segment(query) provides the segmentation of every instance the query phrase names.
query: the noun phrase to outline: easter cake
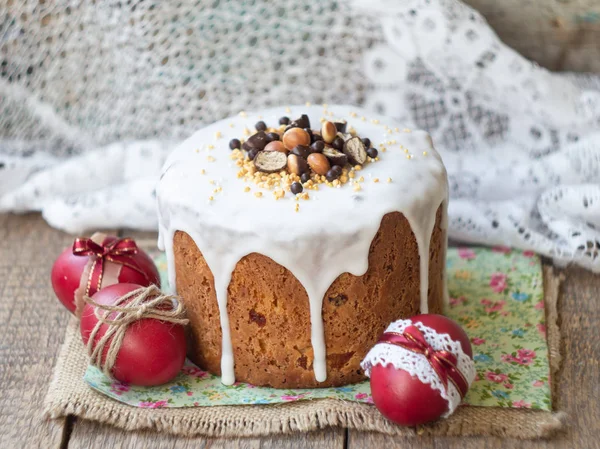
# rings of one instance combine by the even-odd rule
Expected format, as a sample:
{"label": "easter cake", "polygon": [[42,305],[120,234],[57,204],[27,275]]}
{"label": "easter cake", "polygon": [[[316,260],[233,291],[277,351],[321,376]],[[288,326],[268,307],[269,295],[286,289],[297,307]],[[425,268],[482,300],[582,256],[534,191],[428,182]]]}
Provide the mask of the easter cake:
{"label": "easter cake", "polygon": [[355,107],[305,105],[240,114],[205,127],[181,144],[166,161],[157,189],[159,220],[159,246],[166,251],[170,283],[185,304],[190,322],[190,359],[207,371],[220,375],[224,385],[238,381],[281,388],[308,388],[345,385],[365,379],[359,363],[390,322],[420,313],[441,313],[445,297],[445,263],[448,184],[445,168],[427,133],[403,128],[389,119],[374,116]]}

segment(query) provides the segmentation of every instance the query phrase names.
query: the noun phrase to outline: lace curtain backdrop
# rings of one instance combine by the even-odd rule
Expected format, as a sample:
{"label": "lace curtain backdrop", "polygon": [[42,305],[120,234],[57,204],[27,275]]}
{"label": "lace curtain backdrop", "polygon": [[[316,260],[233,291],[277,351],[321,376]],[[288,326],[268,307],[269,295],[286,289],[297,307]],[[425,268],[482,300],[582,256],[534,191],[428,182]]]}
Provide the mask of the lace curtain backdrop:
{"label": "lace curtain backdrop", "polygon": [[448,168],[451,191],[449,214],[450,237],[461,242],[515,246],[553,258],[557,264],[575,263],[600,273],[600,77],[547,72],[503,44],[478,12],[456,0],[376,0],[332,1],[308,0],[292,7],[266,0],[153,2],[0,1],[0,211],[40,211],[52,226],[74,233],[99,228],[122,227],[156,229],[154,189],[164,158],[175,145],[203,125],[235,113],[280,104],[314,102],[355,104],[429,131]]}

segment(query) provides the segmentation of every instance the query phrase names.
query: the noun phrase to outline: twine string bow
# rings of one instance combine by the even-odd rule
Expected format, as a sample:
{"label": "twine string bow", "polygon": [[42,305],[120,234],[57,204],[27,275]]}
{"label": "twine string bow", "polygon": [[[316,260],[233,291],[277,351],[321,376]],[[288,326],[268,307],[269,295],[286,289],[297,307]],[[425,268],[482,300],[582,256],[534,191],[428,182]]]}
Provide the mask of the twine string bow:
{"label": "twine string bow", "polygon": [[142,275],[148,281],[147,274],[142,270],[133,262],[132,257],[138,253],[138,248],[135,242],[131,239],[127,238],[115,240],[106,244],[102,243],[100,244],[89,238],[77,238],[73,245],[73,254],[77,256],[89,256],[93,258],[92,266],[90,270],[85,293],[86,296],[91,296],[95,293],[100,290],[102,284],[104,269],[104,262],[108,261],[129,267]]}
{"label": "twine string bow", "polygon": [[[185,317],[185,310],[183,304],[175,296],[163,294],[158,287],[152,285],[134,290],[121,297],[112,305],[99,304],[87,295],[84,301],[93,306],[97,322],[90,335],[87,345],[87,351],[90,358],[90,363],[100,369],[107,377],[112,377],[111,373],[128,327],[135,322],[142,319],[150,318],[177,325],[185,325],[189,322]],[[105,333],[95,342],[98,333],[104,324],[108,326]],[[108,345],[108,350],[103,358],[105,349]]]}
{"label": "twine string bow", "polygon": [[386,332],[380,338],[377,344],[389,344],[401,347],[405,349],[425,356],[427,360],[438,376],[447,392],[448,388],[448,382],[452,382],[458,391],[462,399],[466,395],[469,386],[467,381],[464,376],[457,367],[457,356],[448,351],[434,349],[427,341],[421,330],[418,327],[410,325],[402,333]]}

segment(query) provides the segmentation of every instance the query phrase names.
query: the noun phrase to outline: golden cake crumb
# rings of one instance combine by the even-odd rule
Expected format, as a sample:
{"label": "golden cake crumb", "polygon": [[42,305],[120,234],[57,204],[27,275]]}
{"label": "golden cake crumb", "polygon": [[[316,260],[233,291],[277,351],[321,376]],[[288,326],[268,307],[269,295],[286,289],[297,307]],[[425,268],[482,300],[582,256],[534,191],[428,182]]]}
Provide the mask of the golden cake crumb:
{"label": "golden cake crumb", "polygon": [[387,183],[391,183],[392,182],[392,178],[390,177],[387,178]]}
{"label": "golden cake crumb", "polygon": [[212,156],[208,156],[207,159],[209,162],[214,162],[216,159]]}
{"label": "golden cake crumb", "polygon": [[263,196],[262,192],[258,191],[259,192],[255,192],[254,195],[255,197],[259,198]]}
{"label": "golden cake crumb", "polygon": [[250,192],[251,188],[248,186],[247,185],[244,189],[244,192]]}

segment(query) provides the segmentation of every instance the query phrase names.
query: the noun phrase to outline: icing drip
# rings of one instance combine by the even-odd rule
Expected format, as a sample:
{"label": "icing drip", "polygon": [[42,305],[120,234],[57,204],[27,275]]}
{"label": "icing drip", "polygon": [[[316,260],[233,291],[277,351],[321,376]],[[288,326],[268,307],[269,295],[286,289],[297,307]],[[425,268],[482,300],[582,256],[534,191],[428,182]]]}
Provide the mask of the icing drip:
{"label": "icing drip", "polygon": [[[326,380],[326,348],[322,315],[323,298],[330,286],[344,271],[360,277],[367,271],[370,246],[385,213],[400,211],[407,218],[418,244],[420,260],[420,296],[421,312],[427,312],[429,245],[438,208],[442,205],[444,234],[446,225],[447,183],[445,170],[426,133],[419,131],[407,132],[387,130],[383,125],[396,126],[391,120],[360,121],[352,112],[368,115],[356,108],[335,105],[330,108],[335,119],[346,119],[359,135],[369,137],[376,147],[381,141],[390,143],[380,161],[369,164],[356,174],[365,178],[361,191],[355,192],[350,184],[337,189],[323,186],[317,191],[308,190],[311,200],[296,202],[290,192],[276,202],[270,191],[250,185],[252,191],[263,191],[263,198],[257,198],[243,190],[248,185],[236,176],[237,168],[229,157],[228,141],[232,138],[240,138],[245,127],[252,129],[255,122],[262,120],[269,124],[276,124],[280,116],[286,115],[293,118],[307,112],[315,129],[324,110],[320,107],[297,106],[286,112],[284,108],[276,108],[242,117],[233,117],[211,125],[198,132],[176,149],[166,162],[162,177],[157,189],[161,243],[166,252],[171,286],[176,283],[173,247],[173,238],[176,231],[187,232],[203,255],[213,275],[222,331],[222,383],[229,385],[235,381],[233,352],[227,307],[227,290],[235,265],[246,255],[253,253],[265,255],[289,270],[304,287],[308,295],[311,324],[311,339],[314,355],[313,365],[316,381]],[[300,204],[300,212],[294,212],[294,204]]]}

